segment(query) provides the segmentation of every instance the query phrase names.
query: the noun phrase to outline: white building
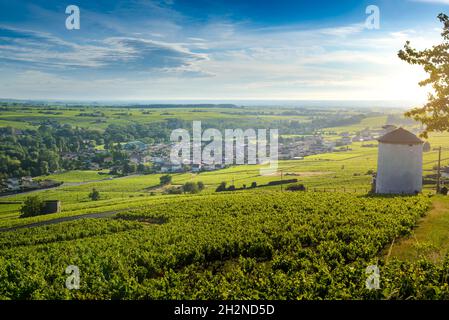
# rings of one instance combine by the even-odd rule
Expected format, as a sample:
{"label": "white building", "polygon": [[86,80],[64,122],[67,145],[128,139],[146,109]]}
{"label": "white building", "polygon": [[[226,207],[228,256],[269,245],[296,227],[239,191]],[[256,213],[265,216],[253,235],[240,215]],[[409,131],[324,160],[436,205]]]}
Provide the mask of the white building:
{"label": "white building", "polygon": [[378,166],[376,180],[376,193],[383,194],[411,194],[422,191],[422,147],[423,141],[410,132],[402,128],[398,128],[386,134],[378,139],[379,143],[378,156]]}
{"label": "white building", "polygon": [[7,189],[10,191],[16,191],[20,190],[21,187],[20,182],[18,178],[10,178],[8,179],[7,180]]}

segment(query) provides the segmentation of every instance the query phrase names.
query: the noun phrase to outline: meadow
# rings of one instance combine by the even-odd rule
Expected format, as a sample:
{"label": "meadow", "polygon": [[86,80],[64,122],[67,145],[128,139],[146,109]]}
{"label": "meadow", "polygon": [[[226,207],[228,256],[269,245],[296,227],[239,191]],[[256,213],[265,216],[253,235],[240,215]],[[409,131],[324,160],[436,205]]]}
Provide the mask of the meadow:
{"label": "meadow", "polygon": [[[231,108],[209,107],[205,108],[197,107],[158,108],[154,107],[147,109],[143,108],[121,107],[57,106],[8,106],[8,109],[0,111],[0,127],[10,127],[21,129],[37,128],[41,124],[49,121],[96,130],[103,130],[111,124],[122,125],[139,123],[144,124],[164,121],[168,119],[181,119],[185,121],[234,120],[241,123],[246,122],[253,122],[257,120],[264,121],[287,120],[293,120],[301,122],[306,122],[310,121],[310,116],[300,115],[282,115],[283,109],[268,110],[265,112],[257,112],[257,109],[253,109],[249,114],[248,110],[239,108]],[[332,113],[332,111],[321,111],[324,112]]]}

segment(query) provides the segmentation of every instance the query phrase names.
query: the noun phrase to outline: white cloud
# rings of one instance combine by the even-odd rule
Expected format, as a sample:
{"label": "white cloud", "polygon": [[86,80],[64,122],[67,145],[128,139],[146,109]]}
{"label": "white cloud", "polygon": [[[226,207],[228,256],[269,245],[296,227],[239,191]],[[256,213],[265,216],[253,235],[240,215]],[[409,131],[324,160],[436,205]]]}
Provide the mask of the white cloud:
{"label": "white cloud", "polygon": [[[106,63],[118,66],[117,73],[101,79],[92,79],[87,83],[69,75],[55,75],[46,70],[34,73],[5,74],[4,79],[8,79],[9,86],[4,88],[5,80],[0,80],[0,96],[31,98],[66,98],[138,100],[151,99],[352,99],[421,99],[425,94],[417,84],[423,77],[422,73],[398,59],[397,52],[407,40],[426,46],[440,35],[434,30],[404,30],[374,31],[366,30],[359,23],[328,28],[305,29],[300,27],[254,29],[242,23],[237,24],[226,21],[214,21],[204,26],[186,27],[181,32],[169,30],[168,34],[160,32],[160,37],[156,40],[144,32],[133,37],[113,37],[76,45],[71,49],[81,55],[75,57],[63,52],[61,57],[55,56],[52,61],[77,63],[85,67],[101,69]],[[121,72],[141,59],[150,61],[146,66],[152,70],[146,77],[141,77],[142,70],[136,69],[130,74]],[[45,61],[48,49],[44,46],[37,51],[33,48],[28,54],[32,53],[34,61]]]}
{"label": "white cloud", "polygon": [[17,63],[22,66],[52,72],[93,69],[104,70],[113,70],[124,72],[131,70],[145,71],[174,68],[178,71],[208,59],[207,55],[203,53],[194,53],[179,43],[157,41],[133,37],[112,37],[80,44],[63,40],[57,37],[44,33],[0,26],[0,61],[11,64]]}

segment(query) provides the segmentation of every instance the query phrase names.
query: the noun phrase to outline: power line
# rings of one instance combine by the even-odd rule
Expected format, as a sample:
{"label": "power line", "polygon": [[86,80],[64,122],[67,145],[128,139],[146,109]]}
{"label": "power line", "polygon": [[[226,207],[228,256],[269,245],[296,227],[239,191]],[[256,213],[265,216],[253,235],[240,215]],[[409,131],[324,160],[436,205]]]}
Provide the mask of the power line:
{"label": "power line", "polygon": [[[423,163],[423,165],[434,163],[438,162],[438,158],[437,160],[434,160]],[[439,160],[442,161],[449,160],[449,158],[445,158],[443,159]]]}

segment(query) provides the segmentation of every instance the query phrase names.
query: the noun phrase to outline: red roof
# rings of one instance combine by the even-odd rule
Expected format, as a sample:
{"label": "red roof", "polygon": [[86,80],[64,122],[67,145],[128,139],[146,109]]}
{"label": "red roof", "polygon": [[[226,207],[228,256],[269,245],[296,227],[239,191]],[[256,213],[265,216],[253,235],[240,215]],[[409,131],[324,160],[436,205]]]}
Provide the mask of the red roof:
{"label": "red roof", "polygon": [[412,133],[402,128],[398,128],[398,129],[392,131],[379,138],[378,141],[382,143],[397,144],[421,144],[424,142]]}

